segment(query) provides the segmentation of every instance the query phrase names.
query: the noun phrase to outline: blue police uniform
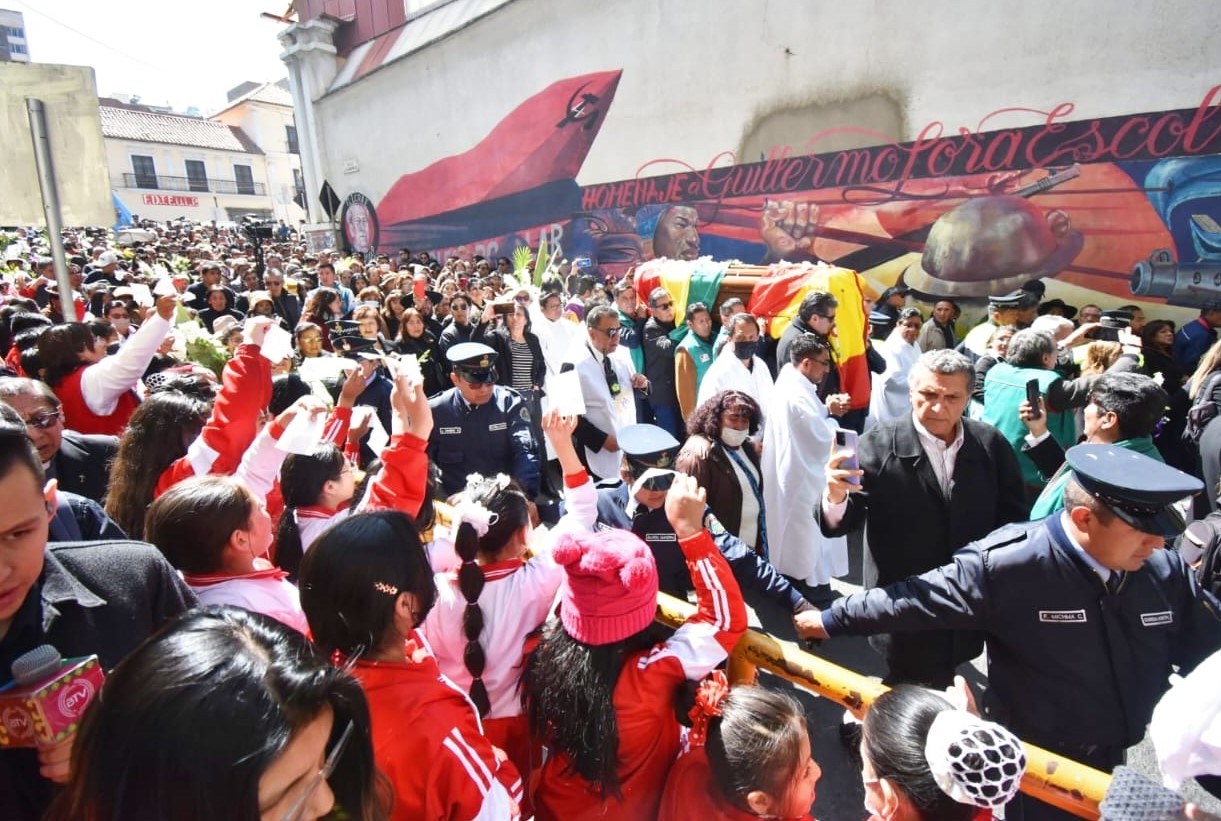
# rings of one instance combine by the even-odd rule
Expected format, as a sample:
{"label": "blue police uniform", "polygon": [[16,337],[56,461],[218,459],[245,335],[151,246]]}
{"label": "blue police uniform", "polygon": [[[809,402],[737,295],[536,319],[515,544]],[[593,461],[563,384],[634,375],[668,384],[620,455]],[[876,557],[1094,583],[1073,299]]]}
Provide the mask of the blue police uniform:
{"label": "blue police uniform", "polygon": [[[1006,526],[958,551],[948,564],[911,579],[842,598],[821,615],[828,635],[944,629],[985,631],[988,651],[990,712],[1023,739],[1108,772],[1123,760],[1125,749],[1140,740],[1174,664],[1186,672],[1221,646],[1221,620],[1216,599],[1201,589],[1178,553],[1158,549],[1135,571],[1108,570],[1076,543],[1067,524],[1068,511],[1037,521]],[[1081,445],[1067,453],[1077,483],[1132,528],[1159,535],[1182,528],[1182,521],[1168,501],[1201,488],[1199,481],[1144,456],[1107,445]],[[1026,817],[1062,817],[1050,807],[1023,802]]]}
{"label": "blue police uniform", "polygon": [[[429,400],[434,422],[428,448],[429,460],[440,469],[443,493],[448,496],[463,490],[469,473],[488,475],[504,473],[516,480],[530,498],[537,497],[540,485],[540,468],[531,426],[531,416],[527,405],[514,389],[492,384],[491,400],[481,405],[470,405],[456,386]],[[473,384],[489,384],[495,380],[494,364],[498,355],[490,347],[477,343],[464,343],[451,347],[450,359],[457,374]]]}

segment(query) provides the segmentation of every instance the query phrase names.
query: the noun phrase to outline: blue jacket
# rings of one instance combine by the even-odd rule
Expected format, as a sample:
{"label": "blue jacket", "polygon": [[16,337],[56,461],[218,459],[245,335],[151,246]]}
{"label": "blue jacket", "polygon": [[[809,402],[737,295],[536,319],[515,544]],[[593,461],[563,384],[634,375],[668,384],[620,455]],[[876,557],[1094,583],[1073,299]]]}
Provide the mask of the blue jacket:
{"label": "blue jacket", "polygon": [[491,400],[484,405],[468,407],[458,388],[452,388],[429,400],[434,422],[428,445],[429,460],[440,469],[442,489],[447,497],[465,488],[467,474],[478,473],[488,476],[503,472],[516,480],[531,499],[538,495],[540,483],[540,469],[536,446],[530,426],[531,413],[518,392],[496,384]]}
{"label": "blue jacket", "polygon": [[[630,487],[620,481],[612,485],[608,482],[599,486],[596,527],[601,530],[619,529],[632,531],[648,544],[656,560],[661,591],[685,600],[688,592],[694,590],[686,564],[675,534],[663,509],[651,510],[639,505],[631,518],[626,512]],[[710,510],[706,508],[705,525],[730,566],[746,601],[754,606],[762,599],[768,599],[789,612],[796,613],[811,607],[797,589],[769,563],[723,527]]]}
{"label": "blue jacket", "polygon": [[1175,335],[1172,350],[1174,360],[1181,367],[1184,372],[1189,374],[1194,371],[1200,359],[1217,338],[1217,332],[1200,317],[1183,326]]}
{"label": "blue jacket", "polygon": [[1157,549],[1138,571],[1125,574],[1117,592],[1111,594],[1067,537],[1058,514],[1039,521],[1008,525],[957,552],[950,563],[911,579],[845,597],[822,614],[829,635],[940,629],[985,631],[994,718],[1008,726],[1023,739],[1094,766],[1109,768],[1122,761],[1123,750],[1141,740],[1155,704],[1166,690],[1172,663],[1185,673],[1221,646],[1221,627],[1216,600],[1202,590],[1177,552]]}

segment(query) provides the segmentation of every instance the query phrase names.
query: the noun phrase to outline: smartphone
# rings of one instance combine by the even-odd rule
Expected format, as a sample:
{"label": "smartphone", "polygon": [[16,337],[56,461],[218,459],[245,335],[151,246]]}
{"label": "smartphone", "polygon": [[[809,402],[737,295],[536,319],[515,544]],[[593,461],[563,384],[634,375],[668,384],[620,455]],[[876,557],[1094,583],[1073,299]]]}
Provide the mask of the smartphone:
{"label": "smartphone", "polygon": [[[852,452],[852,456],[840,462],[840,467],[848,469],[859,469],[859,462],[857,456],[857,433],[853,430],[841,428],[836,430],[835,435],[837,450],[848,450]],[[860,477],[853,477],[846,480],[851,484],[860,486]]]}
{"label": "smartphone", "polygon": [[503,316],[507,316],[512,314],[515,306],[511,303],[502,304],[494,303],[492,307],[495,315]]}
{"label": "smartphone", "polygon": [[1040,408],[1040,391],[1039,380],[1035,379],[1030,379],[1026,385],[1026,400],[1031,406],[1033,418],[1041,418],[1042,412]]}

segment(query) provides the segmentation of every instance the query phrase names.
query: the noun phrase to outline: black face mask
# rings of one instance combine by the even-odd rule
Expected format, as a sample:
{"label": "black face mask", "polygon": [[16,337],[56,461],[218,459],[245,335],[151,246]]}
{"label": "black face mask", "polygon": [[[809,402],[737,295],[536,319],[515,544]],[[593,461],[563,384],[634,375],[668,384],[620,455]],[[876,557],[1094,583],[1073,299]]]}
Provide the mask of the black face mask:
{"label": "black face mask", "polygon": [[758,350],[759,344],[757,339],[752,341],[734,341],[734,348],[737,358],[744,360],[748,360],[754,357]]}

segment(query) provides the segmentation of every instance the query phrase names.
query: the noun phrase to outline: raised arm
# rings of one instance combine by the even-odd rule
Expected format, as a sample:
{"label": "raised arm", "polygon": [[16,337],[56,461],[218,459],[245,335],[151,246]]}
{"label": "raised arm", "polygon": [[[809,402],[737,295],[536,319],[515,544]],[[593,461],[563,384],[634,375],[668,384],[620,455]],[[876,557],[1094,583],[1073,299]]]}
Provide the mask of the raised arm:
{"label": "raised arm", "polygon": [[120,398],[135,387],[147,369],[150,362],[171,329],[170,322],[177,304],[173,296],[164,296],[157,299],[156,310],[120,348],[117,353],[87,367],[81,377],[81,394],[90,411],[102,417],[113,413]]}

